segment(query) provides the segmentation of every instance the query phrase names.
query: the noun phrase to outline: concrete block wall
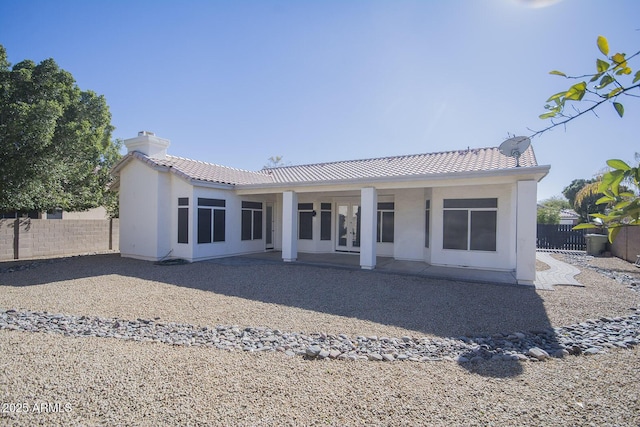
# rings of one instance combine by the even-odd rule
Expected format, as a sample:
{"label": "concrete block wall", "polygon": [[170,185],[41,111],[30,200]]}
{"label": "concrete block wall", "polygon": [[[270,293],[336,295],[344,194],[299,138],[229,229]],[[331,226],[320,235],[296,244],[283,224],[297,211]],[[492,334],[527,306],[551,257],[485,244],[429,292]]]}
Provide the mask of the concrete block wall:
{"label": "concrete block wall", "polygon": [[611,246],[611,251],[614,256],[624,259],[630,262],[635,262],[638,254],[640,256],[640,226],[624,227],[619,233],[616,239]]}
{"label": "concrete block wall", "polygon": [[0,260],[9,260],[14,259],[14,231],[16,220],[14,219],[0,219]]}
{"label": "concrete block wall", "polygon": [[[91,252],[99,252],[111,250],[118,250],[119,234],[119,220],[45,220],[19,219],[17,255],[19,259],[70,255]],[[12,219],[0,220],[0,260],[14,260],[16,255],[15,240],[16,220]]]}

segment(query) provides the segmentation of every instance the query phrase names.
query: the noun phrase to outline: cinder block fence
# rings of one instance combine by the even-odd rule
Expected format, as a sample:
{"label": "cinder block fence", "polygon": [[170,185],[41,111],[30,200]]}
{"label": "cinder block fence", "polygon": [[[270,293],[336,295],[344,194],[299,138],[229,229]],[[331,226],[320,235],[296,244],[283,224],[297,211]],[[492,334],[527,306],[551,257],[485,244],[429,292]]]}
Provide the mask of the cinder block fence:
{"label": "cinder block fence", "polygon": [[30,258],[71,255],[90,252],[99,252],[112,250],[117,251],[119,239],[119,219],[93,220],[57,220],[21,218],[19,219],[0,219],[0,261]]}
{"label": "cinder block fence", "polygon": [[623,227],[611,247],[611,251],[614,256],[624,259],[630,262],[635,262],[638,255],[640,255],[640,226]]}

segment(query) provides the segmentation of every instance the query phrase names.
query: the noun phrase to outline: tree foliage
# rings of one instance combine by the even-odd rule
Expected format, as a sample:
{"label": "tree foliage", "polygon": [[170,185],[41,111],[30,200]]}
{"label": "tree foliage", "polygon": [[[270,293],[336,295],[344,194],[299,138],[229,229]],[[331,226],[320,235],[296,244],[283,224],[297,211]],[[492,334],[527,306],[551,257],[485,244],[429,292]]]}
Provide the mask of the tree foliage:
{"label": "tree foliage", "polygon": [[538,207],[537,212],[537,224],[560,224],[560,211],[558,210],[543,206],[542,207]]}
{"label": "tree foliage", "polygon": [[539,203],[537,211],[537,224],[560,224],[560,212],[564,209],[570,208],[569,201],[557,196],[544,200]]}
{"label": "tree foliage", "polygon": [[[549,73],[573,80],[583,80],[574,84],[565,91],[558,92],[547,99],[547,104],[543,107],[548,111],[540,116],[541,119],[552,119],[553,124],[548,128],[535,133],[539,134],[557,125],[563,125],[576,118],[588,112],[593,112],[603,104],[610,103],[620,117],[624,116],[624,106],[621,101],[622,96],[632,96],[636,97],[640,95],[637,90],[640,86],[640,69],[632,76],[633,71],[629,65],[629,60],[640,55],[640,51],[628,57],[623,53],[617,53],[610,55],[608,40],[602,36],[597,37],[597,46],[604,58],[596,58],[595,73],[578,76],[570,76],[560,71],[554,70]],[[580,110],[569,102],[578,101],[592,103],[590,107]],[[572,105],[573,109],[568,107]]]}
{"label": "tree foliage", "polygon": [[[603,175],[598,187],[598,192],[604,194],[596,203],[606,205],[610,208],[603,214],[592,214],[591,216],[598,219],[608,227],[609,242],[613,242],[623,226],[636,226],[640,225],[640,198],[637,191],[640,187],[640,166],[636,167],[632,167],[622,160],[613,159],[607,161],[607,165],[612,169]],[[585,229],[598,227],[600,222],[580,224],[574,228],[578,229]],[[624,182],[630,184],[633,188],[630,190],[622,184]]]}
{"label": "tree foliage", "polygon": [[68,210],[84,210],[104,204],[110,168],[119,158],[120,142],[111,140],[111,117],[105,98],[90,91],[83,91],[78,88],[72,75],[59,67],[53,59],[47,59],[36,65],[32,60],[24,60],[11,67],[4,47],[0,44],[0,160],[0,211],[45,211],[57,208]]}
{"label": "tree foliage", "polygon": [[595,179],[591,179],[587,180],[583,179],[575,179],[566,187],[562,190],[562,194],[566,197],[572,209],[576,211],[580,217],[580,222],[589,222],[589,215],[593,213],[604,213],[605,207],[604,205],[599,205],[596,203],[601,196],[597,191],[599,180]]}
{"label": "tree foliage", "polygon": [[[552,124],[546,128],[536,132],[533,136],[539,135],[559,125],[563,125],[589,112],[595,113],[596,109],[605,104],[610,103],[620,117],[624,117],[625,109],[621,99],[625,97],[640,98],[640,69],[634,73],[628,62],[640,55],[640,51],[628,56],[624,53],[611,54],[608,40],[603,36],[598,36],[596,43],[602,57],[596,58],[595,65],[595,72],[579,76],[570,76],[561,71],[553,70],[551,74],[574,80],[582,80],[563,91],[555,94],[548,98],[545,105],[546,113],[540,115],[540,119],[552,119]],[[597,191],[603,195],[595,203],[606,206],[605,213],[597,213],[590,215],[602,222],[580,224],[574,229],[595,228],[604,224],[608,229],[609,239],[612,243],[622,227],[640,225],[640,199],[637,191],[640,179],[640,167],[632,167],[622,160],[612,159],[607,161],[610,170],[604,174],[598,184]],[[580,110],[575,106],[576,102],[592,104],[588,108]],[[582,198],[594,193],[593,186],[581,194]],[[627,191],[623,182],[632,187],[636,191]]]}
{"label": "tree foliage", "polygon": [[562,190],[562,193],[567,200],[570,206],[573,206],[576,200],[576,196],[581,189],[590,182],[592,182],[591,180],[579,179],[574,179],[571,183]]}
{"label": "tree foliage", "polygon": [[564,198],[560,196],[553,196],[553,197],[543,200],[540,203],[542,206],[557,210],[558,211],[565,209],[570,209],[571,207],[570,202]]}

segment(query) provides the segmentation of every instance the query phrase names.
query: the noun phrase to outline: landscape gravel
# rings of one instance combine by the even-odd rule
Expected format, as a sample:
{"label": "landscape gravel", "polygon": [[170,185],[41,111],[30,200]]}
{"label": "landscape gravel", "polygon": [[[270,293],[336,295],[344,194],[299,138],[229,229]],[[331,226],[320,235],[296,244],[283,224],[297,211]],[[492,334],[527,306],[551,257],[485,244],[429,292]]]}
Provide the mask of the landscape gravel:
{"label": "landscape gravel", "polygon": [[[635,291],[640,292],[640,278],[637,273],[640,269],[637,267],[630,267],[631,264],[617,258],[605,257],[596,257],[588,255],[574,254],[563,254],[561,260],[573,264],[582,269],[590,269],[597,272],[622,284]],[[619,267],[617,269],[611,264],[615,264]],[[634,272],[633,268],[637,269]]]}
{"label": "landscape gravel", "polygon": [[[527,287],[475,284],[351,270],[262,263],[228,266],[210,262],[164,267],[107,254],[33,263],[6,263],[0,267],[0,401],[0,424],[19,425],[601,425],[640,425],[640,355],[637,344],[639,295],[627,286],[585,265],[578,278],[586,287],[556,287],[556,291],[537,291]],[[637,278],[637,269],[622,260],[584,259],[588,264],[602,263]]]}

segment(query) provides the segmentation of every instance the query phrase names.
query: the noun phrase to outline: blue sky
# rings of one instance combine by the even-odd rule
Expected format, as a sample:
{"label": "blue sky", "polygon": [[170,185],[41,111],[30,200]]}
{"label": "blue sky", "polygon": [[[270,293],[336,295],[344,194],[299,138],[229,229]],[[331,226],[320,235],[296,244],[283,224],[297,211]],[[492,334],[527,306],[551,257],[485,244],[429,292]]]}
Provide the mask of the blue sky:
{"label": "blue sky", "polygon": [[[13,64],[27,58],[39,62],[50,57],[74,76],[80,88],[104,95],[112,113],[114,137],[126,139],[145,129],[171,140],[170,154],[250,170],[262,169],[270,156],[282,155],[286,163],[297,164],[496,146],[511,135],[527,135],[548,125],[538,118],[548,97],[573,83],[547,73],[555,68],[574,75],[592,71],[595,67],[597,35],[607,36],[612,49],[632,54],[640,49],[640,3],[636,0],[563,0],[544,7],[532,7],[534,0],[352,1],[161,1],[65,1],[3,0],[0,4],[0,44],[4,45]],[[593,115],[578,120],[532,140],[539,164],[551,164],[551,172],[539,185],[538,200],[556,195],[575,178],[589,178],[603,168],[608,157],[631,160],[640,147],[640,99],[628,98],[623,120],[608,106]],[[640,61],[633,62],[634,70],[640,68]]]}

